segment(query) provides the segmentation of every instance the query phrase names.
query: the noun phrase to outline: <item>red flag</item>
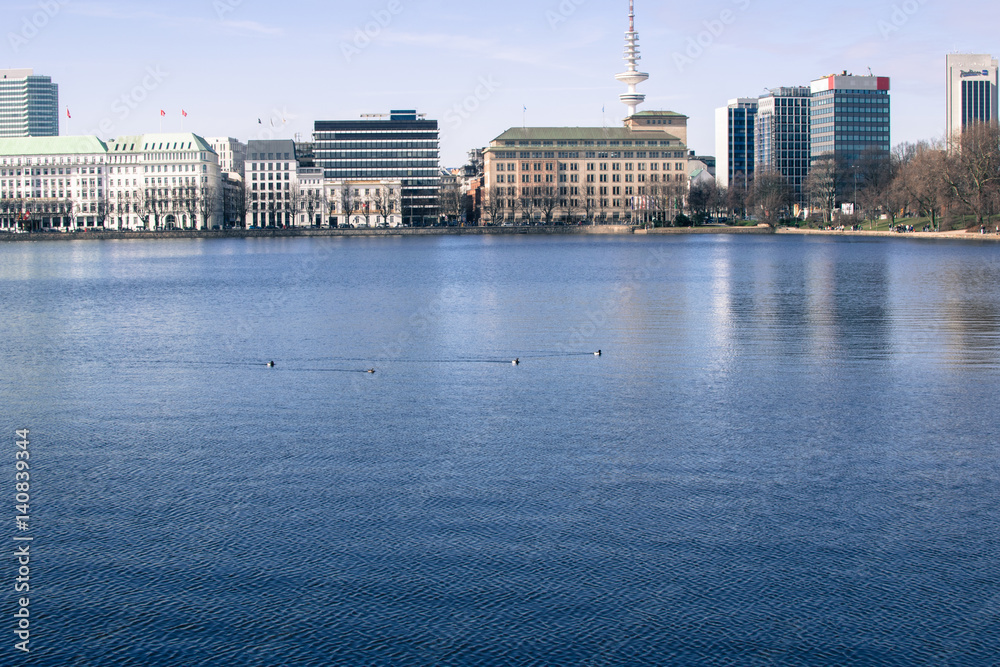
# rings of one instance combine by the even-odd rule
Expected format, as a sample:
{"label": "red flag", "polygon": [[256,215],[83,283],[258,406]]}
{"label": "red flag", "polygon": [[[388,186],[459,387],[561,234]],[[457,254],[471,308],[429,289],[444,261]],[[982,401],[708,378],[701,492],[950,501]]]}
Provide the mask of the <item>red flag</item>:
{"label": "red flag", "polygon": [[189,116],[188,115],[186,111],[182,109],[182,115],[185,117]]}
{"label": "red flag", "polygon": [[67,116],[67,118],[71,118],[70,111],[67,106],[66,112]]}
{"label": "red flag", "polygon": [[160,113],[162,118],[163,117],[166,115],[165,111],[161,109]]}

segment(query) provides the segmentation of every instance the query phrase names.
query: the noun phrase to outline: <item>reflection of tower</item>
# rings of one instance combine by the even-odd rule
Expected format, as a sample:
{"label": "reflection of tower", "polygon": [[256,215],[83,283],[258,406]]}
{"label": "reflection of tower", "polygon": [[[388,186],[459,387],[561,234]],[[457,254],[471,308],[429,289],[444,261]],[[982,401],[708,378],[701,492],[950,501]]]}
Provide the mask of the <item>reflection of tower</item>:
{"label": "reflection of tower", "polygon": [[636,86],[649,78],[648,74],[637,71],[637,61],[641,58],[638,45],[638,34],[635,30],[634,0],[630,0],[629,30],[626,34],[625,60],[628,64],[628,70],[624,73],[616,75],[617,80],[628,85],[628,93],[621,95],[620,99],[628,108],[630,117],[636,114],[636,107],[645,101],[645,95],[637,93]]}

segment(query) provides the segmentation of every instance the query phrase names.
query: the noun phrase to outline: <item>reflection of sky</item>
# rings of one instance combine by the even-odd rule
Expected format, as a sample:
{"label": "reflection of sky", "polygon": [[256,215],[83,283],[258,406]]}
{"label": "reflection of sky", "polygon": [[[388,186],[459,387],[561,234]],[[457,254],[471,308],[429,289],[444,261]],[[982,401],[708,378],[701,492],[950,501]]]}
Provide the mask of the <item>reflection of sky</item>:
{"label": "reflection of sky", "polygon": [[1000,365],[1000,295],[996,292],[1000,281],[1000,265],[995,258],[995,249],[976,244],[951,247],[937,244],[932,247],[914,247],[909,254],[892,258],[892,298],[894,338],[898,345],[897,353],[904,355],[919,351],[938,359],[947,365]]}

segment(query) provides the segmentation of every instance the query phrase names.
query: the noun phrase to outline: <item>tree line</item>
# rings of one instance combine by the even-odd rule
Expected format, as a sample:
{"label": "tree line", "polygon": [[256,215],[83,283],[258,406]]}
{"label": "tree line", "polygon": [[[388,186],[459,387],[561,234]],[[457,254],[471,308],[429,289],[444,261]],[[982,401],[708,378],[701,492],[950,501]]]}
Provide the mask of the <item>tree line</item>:
{"label": "tree line", "polygon": [[[871,220],[884,216],[893,224],[901,216],[929,217],[932,229],[945,229],[957,226],[983,226],[1000,211],[1000,130],[995,122],[970,125],[950,147],[936,140],[901,144],[889,152],[869,149],[851,164],[836,154],[815,160],[801,193],[798,197],[782,174],[775,172],[756,173],[751,180],[739,173],[727,189],[710,182],[692,186],[687,207],[696,218],[732,216],[742,219],[752,215],[759,221],[774,226],[793,217],[793,208],[797,203],[810,212],[809,221],[814,224],[829,224],[838,219]],[[854,214],[845,213],[842,204],[853,204]]]}

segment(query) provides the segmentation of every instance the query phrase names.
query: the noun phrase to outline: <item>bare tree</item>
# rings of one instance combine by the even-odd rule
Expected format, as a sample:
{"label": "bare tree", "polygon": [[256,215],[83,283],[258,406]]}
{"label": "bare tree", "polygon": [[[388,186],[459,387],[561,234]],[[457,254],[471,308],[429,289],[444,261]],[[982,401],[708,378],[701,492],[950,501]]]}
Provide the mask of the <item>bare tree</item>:
{"label": "bare tree", "polygon": [[944,178],[951,196],[965,209],[974,216],[977,225],[984,226],[986,218],[995,206],[1000,188],[1000,127],[994,122],[989,123],[977,123],[966,127],[945,163]]}
{"label": "bare tree", "polygon": [[824,213],[824,222],[833,222],[833,212],[837,204],[837,198],[840,191],[842,179],[842,161],[834,155],[830,154],[819,158],[813,164],[804,185],[805,193],[811,206],[822,209]]}
{"label": "bare tree", "polygon": [[898,163],[892,154],[876,148],[868,148],[860,157],[856,165],[858,178],[860,182],[859,196],[866,209],[872,211],[881,211],[887,215],[894,221],[898,211],[897,206],[898,201],[897,190],[894,185],[898,168]]}
{"label": "bare tree", "polygon": [[718,188],[714,181],[705,181],[693,185],[690,189],[688,197],[688,205],[695,218],[703,221],[708,215],[708,211],[715,207],[715,202],[718,198]]}
{"label": "bare tree", "polygon": [[783,213],[792,202],[792,190],[784,176],[777,172],[766,172],[756,174],[750,197],[750,203],[756,210],[759,218],[772,227],[777,227]]}
{"label": "bare tree", "polygon": [[497,225],[497,219],[502,213],[504,209],[503,203],[504,199],[504,190],[501,186],[495,185],[486,190],[482,205],[483,211],[488,219],[488,225]]}
{"label": "bare tree", "polygon": [[533,222],[535,205],[535,201],[532,197],[528,188],[523,188],[521,196],[518,199],[518,207],[524,220],[529,224]]}
{"label": "bare tree", "polygon": [[196,221],[199,215],[199,198],[197,186],[188,185],[180,190],[181,199],[179,201],[180,206],[184,212],[188,222],[184,224],[185,228],[189,223],[192,228],[196,228]]}
{"label": "bare tree", "polygon": [[912,156],[901,164],[897,180],[898,186],[904,194],[909,205],[916,209],[919,214],[930,216],[932,229],[938,229],[938,218],[948,197],[948,187],[943,176],[946,168],[947,155],[942,148],[926,143],[915,145]]}
{"label": "bare tree", "polygon": [[747,203],[751,188],[752,183],[745,173],[741,172],[737,172],[731,182],[727,192],[726,205],[728,209],[733,215],[742,219],[746,219],[747,209]]}
{"label": "bare tree", "polygon": [[195,199],[197,203],[198,214],[200,218],[202,229],[210,229],[212,225],[212,220],[217,214],[217,203],[219,192],[215,186],[205,186],[200,188],[200,192]]}
{"label": "bare tree", "polygon": [[460,187],[453,183],[449,183],[441,186],[438,195],[438,204],[440,213],[450,220],[455,220],[460,216],[462,209],[462,195]]}
{"label": "bare tree", "polygon": [[357,190],[351,188],[349,183],[346,182],[342,184],[339,196],[340,207],[343,215],[345,223],[349,223],[351,215],[358,209],[360,202],[360,195],[356,194]]}
{"label": "bare tree", "polygon": [[545,187],[538,201],[540,211],[547,225],[551,225],[553,221],[553,216],[556,209],[559,205],[559,199],[555,187]]}
{"label": "bare tree", "polygon": [[393,188],[384,185],[376,189],[372,201],[376,214],[388,225],[390,215],[396,212],[398,208],[398,202]]}
{"label": "bare tree", "polygon": [[134,213],[139,219],[142,225],[142,229],[144,230],[149,228],[150,219],[152,211],[148,203],[148,190],[138,190],[133,193],[131,201],[131,208]]}
{"label": "bare tree", "polygon": [[96,208],[95,215],[97,227],[103,228],[111,212],[111,203],[106,190],[101,190],[96,202]]}

